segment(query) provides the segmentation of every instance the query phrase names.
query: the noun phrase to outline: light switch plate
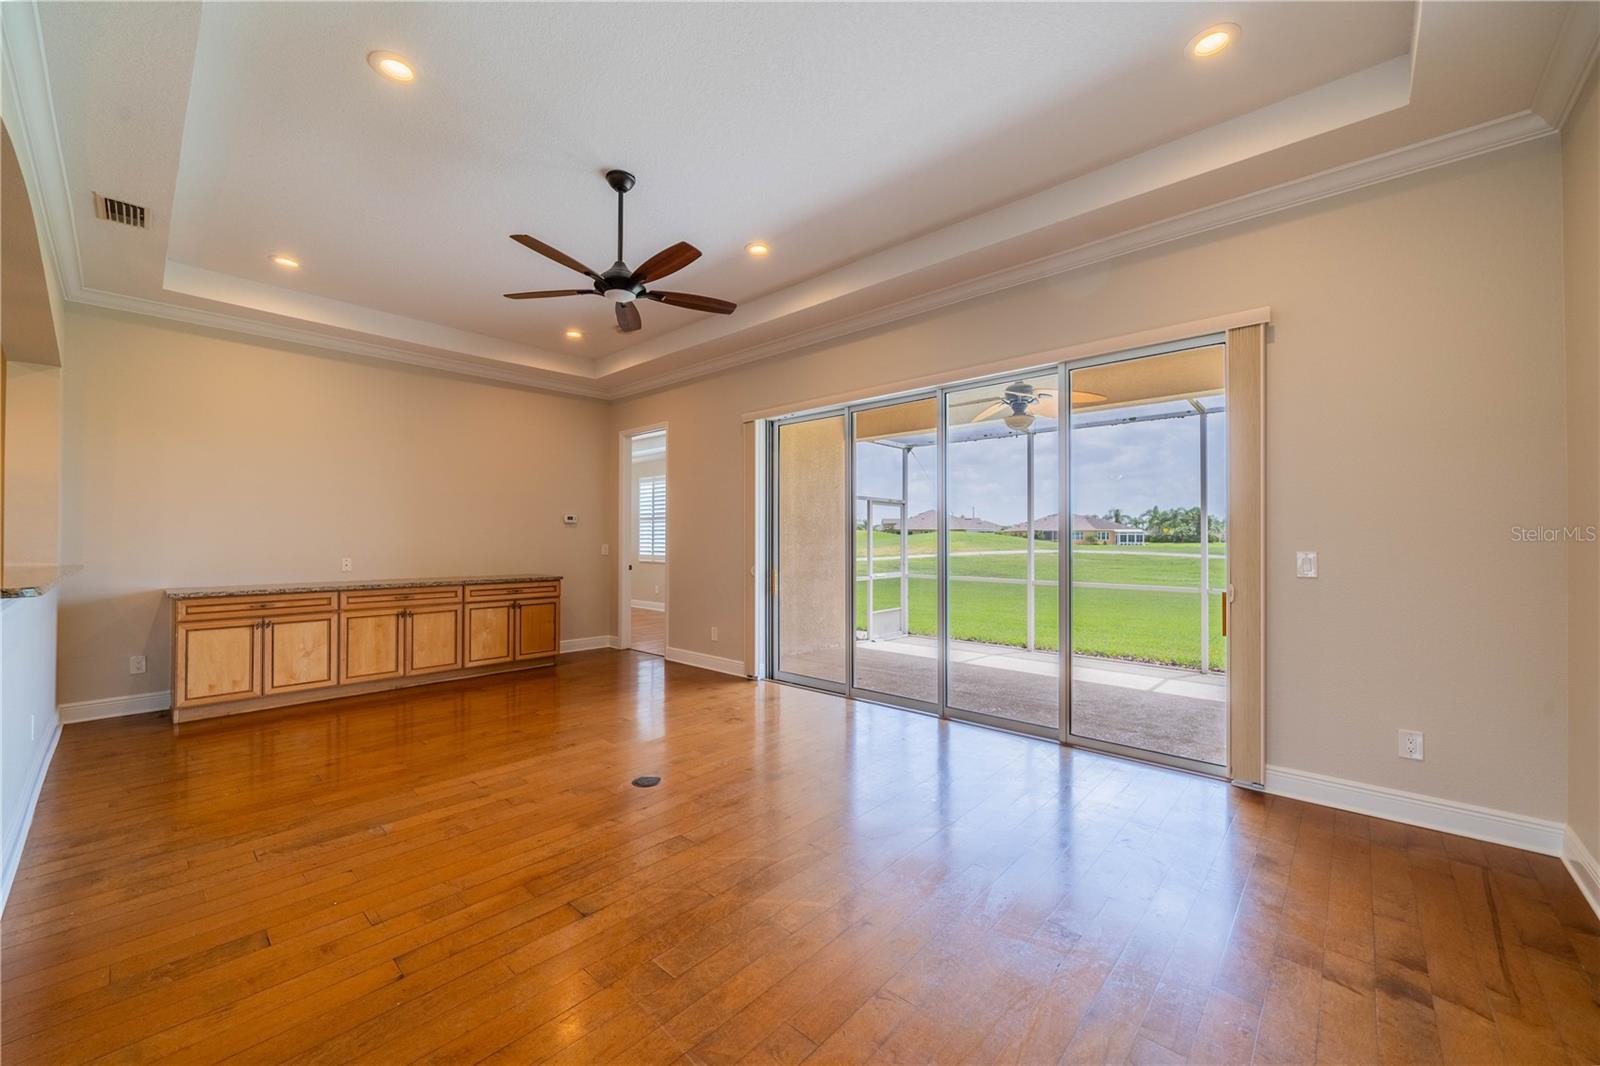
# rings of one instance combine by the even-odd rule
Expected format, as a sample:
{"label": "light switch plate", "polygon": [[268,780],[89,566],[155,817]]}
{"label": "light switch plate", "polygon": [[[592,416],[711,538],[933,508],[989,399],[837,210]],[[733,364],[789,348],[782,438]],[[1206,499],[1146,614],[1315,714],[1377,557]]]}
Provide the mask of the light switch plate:
{"label": "light switch plate", "polygon": [[1296,551],[1296,576],[1302,578],[1318,578],[1318,554],[1314,551]]}

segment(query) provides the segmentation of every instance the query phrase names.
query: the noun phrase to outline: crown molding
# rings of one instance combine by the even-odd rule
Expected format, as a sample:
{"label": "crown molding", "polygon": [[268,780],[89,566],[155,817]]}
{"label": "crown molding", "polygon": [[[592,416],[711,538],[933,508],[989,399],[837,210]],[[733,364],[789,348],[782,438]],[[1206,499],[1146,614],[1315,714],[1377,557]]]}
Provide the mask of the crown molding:
{"label": "crown molding", "polygon": [[1556,129],[1564,126],[1584,85],[1589,72],[1600,53],[1600,3],[1577,0],[1570,3],[1535,92],[1531,110],[1541,116]]}
{"label": "crown molding", "polygon": [[660,390],[753,362],[881,327],[925,313],[1197,235],[1515,145],[1557,132],[1545,119],[1530,111],[1525,111],[1196,210],[808,330],[629,384],[610,393],[615,398],[626,398]]}

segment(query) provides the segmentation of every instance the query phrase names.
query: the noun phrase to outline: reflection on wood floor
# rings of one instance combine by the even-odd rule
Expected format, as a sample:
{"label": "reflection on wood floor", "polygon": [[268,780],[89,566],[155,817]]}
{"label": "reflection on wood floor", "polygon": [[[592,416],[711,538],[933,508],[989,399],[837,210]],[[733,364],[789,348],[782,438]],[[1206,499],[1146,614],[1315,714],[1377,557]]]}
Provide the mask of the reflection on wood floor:
{"label": "reflection on wood floor", "polygon": [[[1217,781],[778,684],[758,684],[619,651],[566,655],[557,667],[193,724],[176,733],[161,714],[65,726],[3,921],[3,1058],[22,1064],[115,1060],[397,1062],[916,1062],[1593,1061],[1600,1056],[1600,930],[1559,860],[1231,788]],[[654,789],[629,786],[642,774],[661,775]]]}
{"label": "reflection on wood floor", "polygon": [[631,642],[634,650],[656,655],[664,655],[666,647],[666,613],[662,611],[650,610],[637,607],[630,607]]}

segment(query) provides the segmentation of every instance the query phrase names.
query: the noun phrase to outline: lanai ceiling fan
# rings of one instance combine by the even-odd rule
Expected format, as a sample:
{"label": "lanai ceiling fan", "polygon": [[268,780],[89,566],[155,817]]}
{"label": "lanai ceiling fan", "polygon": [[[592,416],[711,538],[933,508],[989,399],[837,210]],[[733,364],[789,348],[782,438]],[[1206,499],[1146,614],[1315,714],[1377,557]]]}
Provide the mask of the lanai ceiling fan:
{"label": "lanai ceiling fan", "polygon": [[617,224],[617,261],[603,273],[597,273],[574,258],[526,234],[512,234],[511,239],[539,254],[592,279],[593,286],[586,288],[505,293],[507,299],[535,299],[596,294],[613,301],[619,329],[623,332],[638,331],[642,324],[636,300],[647,299],[678,307],[718,314],[730,314],[737,308],[735,303],[702,295],[649,289],[647,285],[683,269],[701,256],[701,251],[686,242],[679,242],[649,258],[635,270],[630,270],[623,260],[624,195],[637,183],[634,174],[620,170],[609,170],[604,177],[618,195]]}
{"label": "lanai ceiling fan", "polygon": [[[971,420],[975,423],[1002,416],[1007,426],[1020,432],[1032,426],[1036,416],[1056,419],[1059,415],[1058,390],[1051,388],[1035,390],[1027,381],[1017,381],[1006,387],[1002,399],[985,407]],[[1088,391],[1072,390],[1071,401],[1074,405],[1092,404],[1107,400],[1106,396]]]}

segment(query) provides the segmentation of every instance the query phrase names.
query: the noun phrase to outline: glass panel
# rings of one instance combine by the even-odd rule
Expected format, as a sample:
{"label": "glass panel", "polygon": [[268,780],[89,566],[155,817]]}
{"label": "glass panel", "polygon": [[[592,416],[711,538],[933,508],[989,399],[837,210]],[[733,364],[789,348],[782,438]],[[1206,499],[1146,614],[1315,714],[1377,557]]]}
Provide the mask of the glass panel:
{"label": "glass panel", "polygon": [[777,425],[776,475],[778,504],[775,524],[777,567],[776,668],[780,672],[843,684],[846,679],[844,635],[847,621],[845,613],[847,508],[845,416],[838,415]]}
{"label": "glass panel", "polygon": [[854,685],[860,689],[934,704],[938,698],[935,579],[936,571],[936,399],[931,397],[857,411],[853,417],[855,575],[854,620]]}
{"label": "glass panel", "polygon": [[1221,634],[1221,592],[1226,586],[1226,468],[1223,348],[1218,345],[1075,370],[1070,373],[1070,496],[1072,503],[1072,682],[1070,726],[1075,735],[1219,765],[1226,763],[1225,641]]}
{"label": "glass panel", "polygon": [[1052,731],[1059,728],[1059,634],[1057,545],[1059,501],[1058,430],[1058,373],[1050,372],[947,393],[946,497],[948,537],[949,706]]}

